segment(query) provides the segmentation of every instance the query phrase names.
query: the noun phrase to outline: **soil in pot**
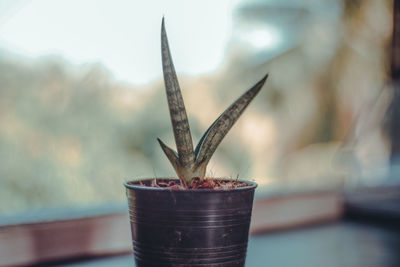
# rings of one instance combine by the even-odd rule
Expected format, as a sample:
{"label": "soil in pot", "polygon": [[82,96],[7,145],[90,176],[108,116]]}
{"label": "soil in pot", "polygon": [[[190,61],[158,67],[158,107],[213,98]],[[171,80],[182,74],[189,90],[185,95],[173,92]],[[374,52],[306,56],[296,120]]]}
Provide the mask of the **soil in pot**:
{"label": "soil in pot", "polygon": [[[187,189],[203,189],[225,190],[237,188],[241,187],[250,186],[250,184],[242,181],[229,179],[230,180],[223,179],[211,178],[207,178],[201,179],[196,177],[193,182]],[[158,187],[162,188],[171,189],[185,190],[186,188],[183,187],[179,179],[150,179],[152,180],[147,180],[135,182],[131,182],[130,184],[137,184],[141,186],[150,187]]]}

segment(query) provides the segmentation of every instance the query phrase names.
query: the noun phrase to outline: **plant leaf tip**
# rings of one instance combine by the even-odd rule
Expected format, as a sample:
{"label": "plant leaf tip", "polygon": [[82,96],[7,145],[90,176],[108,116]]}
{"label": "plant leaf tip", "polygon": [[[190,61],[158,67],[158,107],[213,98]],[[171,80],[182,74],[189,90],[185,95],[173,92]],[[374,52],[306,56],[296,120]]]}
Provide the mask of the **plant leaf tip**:
{"label": "plant leaf tip", "polygon": [[265,73],[267,74],[258,82],[262,84],[261,87],[263,85],[269,76],[269,73]]}

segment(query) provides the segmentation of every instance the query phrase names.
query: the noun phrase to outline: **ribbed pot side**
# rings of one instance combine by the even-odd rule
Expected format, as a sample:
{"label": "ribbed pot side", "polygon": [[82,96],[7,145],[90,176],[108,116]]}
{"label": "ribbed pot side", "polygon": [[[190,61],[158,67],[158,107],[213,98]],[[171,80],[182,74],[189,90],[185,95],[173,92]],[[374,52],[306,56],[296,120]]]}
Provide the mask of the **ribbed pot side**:
{"label": "ribbed pot side", "polygon": [[188,190],[173,190],[162,188],[140,186],[135,182],[129,182],[125,183],[129,207],[135,262],[137,266],[218,266],[244,266],[246,254],[254,192],[257,183],[242,180],[250,185],[249,186],[226,190],[210,190],[206,189]]}

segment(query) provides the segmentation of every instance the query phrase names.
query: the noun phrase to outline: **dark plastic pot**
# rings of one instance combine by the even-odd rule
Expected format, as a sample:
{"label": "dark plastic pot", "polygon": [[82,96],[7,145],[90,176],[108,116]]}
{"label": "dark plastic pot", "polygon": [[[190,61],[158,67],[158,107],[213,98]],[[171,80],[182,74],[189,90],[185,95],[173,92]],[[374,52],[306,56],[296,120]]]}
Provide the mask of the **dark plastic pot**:
{"label": "dark plastic pot", "polygon": [[137,266],[155,266],[159,267],[164,266],[244,266],[246,254],[254,193],[257,183],[241,180],[249,184],[249,186],[226,190],[211,190],[207,189],[185,190],[174,190],[163,188],[139,186],[137,182],[129,182],[125,183],[129,207],[135,261]]}

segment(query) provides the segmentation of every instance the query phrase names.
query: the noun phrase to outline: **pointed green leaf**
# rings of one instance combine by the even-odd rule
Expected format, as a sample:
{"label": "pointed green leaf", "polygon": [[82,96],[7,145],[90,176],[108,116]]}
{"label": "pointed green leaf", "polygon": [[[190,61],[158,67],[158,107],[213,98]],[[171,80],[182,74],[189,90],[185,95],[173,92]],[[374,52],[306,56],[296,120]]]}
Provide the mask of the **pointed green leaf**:
{"label": "pointed green leaf", "polygon": [[211,157],[220,143],[231,128],[246,108],[254,98],[260,90],[264,84],[268,76],[268,73],[267,75],[235,101],[231,106],[226,109],[208,129],[202,137],[199,142],[195,150],[196,162],[195,168],[206,165],[209,161]]}
{"label": "pointed green leaf", "polygon": [[162,23],[161,37],[162,55],[162,59],[164,79],[170,114],[176,144],[180,166],[184,168],[192,168],[194,164],[194,159],[193,144],[186,112],[183,99],[176,74],[171,56],[163,18]]}
{"label": "pointed green leaf", "polygon": [[176,172],[179,168],[179,161],[177,153],[172,149],[170,148],[158,138],[157,139],[162,149],[173,166]]}

